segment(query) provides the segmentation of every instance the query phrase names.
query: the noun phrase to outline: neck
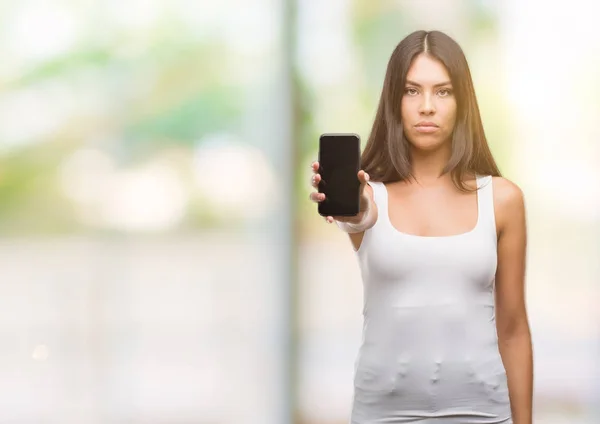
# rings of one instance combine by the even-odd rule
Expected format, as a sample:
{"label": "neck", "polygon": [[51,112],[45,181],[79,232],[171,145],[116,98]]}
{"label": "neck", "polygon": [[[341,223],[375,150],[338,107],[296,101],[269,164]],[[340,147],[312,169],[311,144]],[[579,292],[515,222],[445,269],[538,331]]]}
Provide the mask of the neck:
{"label": "neck", "polygon": [[433,151],[425,151],[414,149],[411,152],[411,164],[413,179],[415,182],[421,185],[436,185],[446,180],[450,181],[450,175],[448,174],[440,176],[450,157],[451,152],[451,148],[448,144]]}

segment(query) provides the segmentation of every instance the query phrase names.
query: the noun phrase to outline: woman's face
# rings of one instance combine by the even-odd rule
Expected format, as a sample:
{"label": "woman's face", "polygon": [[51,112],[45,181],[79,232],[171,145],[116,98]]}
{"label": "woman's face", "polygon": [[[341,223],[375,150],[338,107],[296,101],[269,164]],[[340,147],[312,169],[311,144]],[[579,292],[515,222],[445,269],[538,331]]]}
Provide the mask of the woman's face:
{"label": "woman's face", "polygon": [[414,148],[421,150],[435,150],[447,143],[450,143],[455,123],[457,106],[456,101],[448,72],[442,63],[426,54],[421,54],[414,59],[408,72],[404,93],[401,102],[401,114],[404,134]]}

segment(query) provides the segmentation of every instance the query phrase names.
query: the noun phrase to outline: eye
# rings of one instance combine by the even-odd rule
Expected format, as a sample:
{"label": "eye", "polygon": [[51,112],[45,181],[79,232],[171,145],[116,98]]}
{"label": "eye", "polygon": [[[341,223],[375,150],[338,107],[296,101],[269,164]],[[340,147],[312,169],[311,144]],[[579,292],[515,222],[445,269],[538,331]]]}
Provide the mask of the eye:
{"label": "eye", "polygon": [[445,97],[450,95],[452,94],[452,90],[447,88],[444,88],[440,90],[439,89],[438,93],[441,97]]}
{"label": "eye", "polygon": [[417,90],[415,88],[409,87],[405,89],[405,94],[407,94],[411,96],[417,94]]}

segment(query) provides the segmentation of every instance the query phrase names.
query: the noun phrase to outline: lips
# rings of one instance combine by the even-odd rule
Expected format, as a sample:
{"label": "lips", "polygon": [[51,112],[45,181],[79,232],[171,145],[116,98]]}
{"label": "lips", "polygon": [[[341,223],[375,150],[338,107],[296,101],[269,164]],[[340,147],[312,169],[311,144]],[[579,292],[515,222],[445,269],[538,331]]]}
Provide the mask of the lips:
{"label": "lips", "polygon": [[433,127],[437,128],[438,127],[435,123],[427,121],[423,121],[416,124],[416,127]]}
{"label": "lips", "polygon": [[436,131],[440,128],[435,124],[427,121],[422,121],[424,122],[419,122],[416,126],[415,124],[415,129],[417,132],[424,133],[431,133]]}

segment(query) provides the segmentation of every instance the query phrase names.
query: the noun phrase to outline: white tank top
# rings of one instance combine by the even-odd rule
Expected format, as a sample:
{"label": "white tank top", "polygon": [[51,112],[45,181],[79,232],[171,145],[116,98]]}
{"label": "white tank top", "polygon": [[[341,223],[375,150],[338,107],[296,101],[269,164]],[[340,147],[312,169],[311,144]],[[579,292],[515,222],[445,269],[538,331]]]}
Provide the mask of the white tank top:
{"label": "white tank top", "polygon": [[477,177],[477,224],[471,231],[452,236],[426,237],[403,233],[394,228],[389,220],[387,188],[381,182],[370,182],[378,209],[378,220],[372,228],[366,231],[357,253],[364,285],[363,340],[355,365],[354,396],[351,424],[393,423],[496,424],[512,424],[505,370],[498,349],[494,309],[494,286],[497,263],[497,241],[493,202],[492,177]]}

